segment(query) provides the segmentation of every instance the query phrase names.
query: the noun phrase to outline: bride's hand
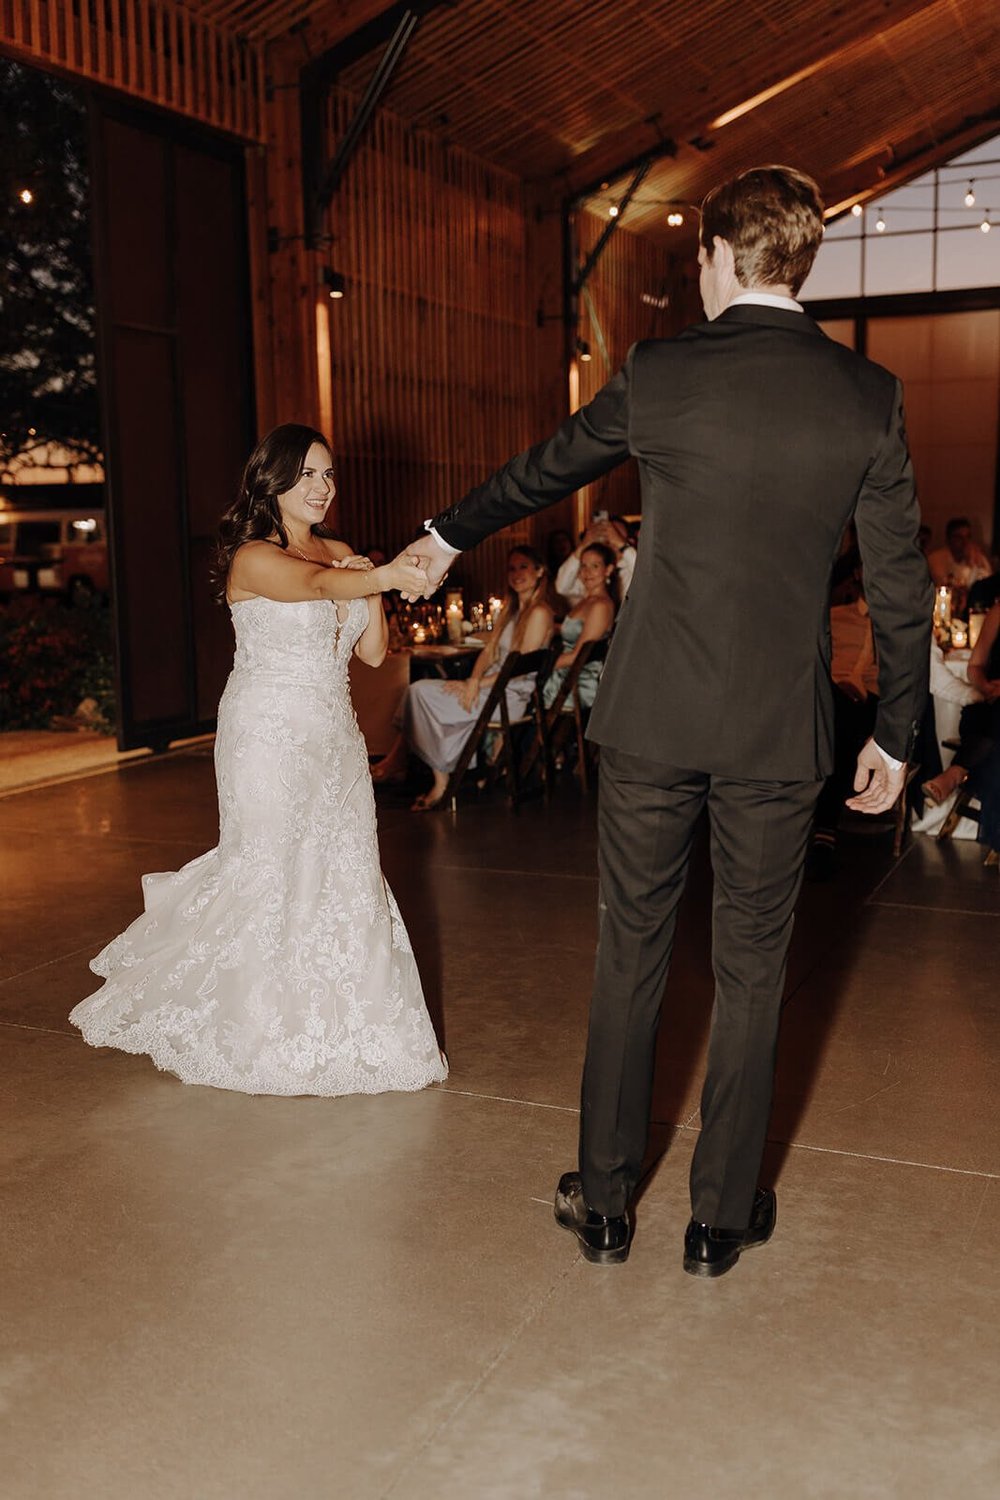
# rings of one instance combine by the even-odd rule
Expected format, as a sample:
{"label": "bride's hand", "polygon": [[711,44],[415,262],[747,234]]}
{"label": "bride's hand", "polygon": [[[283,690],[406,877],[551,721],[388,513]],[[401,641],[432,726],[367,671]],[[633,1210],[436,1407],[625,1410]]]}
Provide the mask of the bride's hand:
{"label": "bride's hand", "polygon": [[334,560],[332,565],[337,568],[368,572],[373,569],[374,565],[368,557],[361,555],[352,555]]}

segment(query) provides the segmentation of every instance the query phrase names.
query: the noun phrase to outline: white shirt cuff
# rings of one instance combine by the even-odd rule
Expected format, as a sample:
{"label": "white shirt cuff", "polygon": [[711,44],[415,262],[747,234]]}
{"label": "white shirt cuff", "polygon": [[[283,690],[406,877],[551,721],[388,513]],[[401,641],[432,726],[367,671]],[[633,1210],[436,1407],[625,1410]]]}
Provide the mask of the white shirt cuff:
{"label": "white shirt cuff", "polygon": [[434,539],[443,550],[453,556],[458,556],[462,549],[456,548],[444,540],[439,534],[429,519],[424,521],[424,528]]}
{"label": "white shirt cuff", "polygon": [[904,762],[893,757],[886,752],[877,742],[873,741],[874,746],[881,756],[890,770],[897,771],[903,767]]}

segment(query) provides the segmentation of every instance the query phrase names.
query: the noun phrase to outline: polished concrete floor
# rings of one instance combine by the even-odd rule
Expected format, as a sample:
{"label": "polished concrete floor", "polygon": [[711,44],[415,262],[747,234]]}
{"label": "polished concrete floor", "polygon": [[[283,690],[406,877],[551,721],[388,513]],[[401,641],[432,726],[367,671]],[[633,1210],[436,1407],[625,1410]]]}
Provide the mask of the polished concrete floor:
{"label": "polished concrete floor", "polygon": [[141,872],[175,867],[215,841],[212,761],[192,751],[0,799],[5,888],[0,973],[4,1244],[0,1285],[0,1490],[3,1500],[581,1500],[767,1496],[771,1500],[995,1500],[1000,1493],[1000,882],[973,846],[916,841],[894,867],[883,835],[852,839],[836,884],[805,889],[792,954],[768,1172],[779,1187],[778,1232],[718,1283],[682,1274],[681,1242],[710,998],[707,871],[696,861],[662,1027],[653,1157],[626,1266],[592,1268],[551,1220],[551,1189],[575,1157],[576,1108],[595,920],[593,808],[571,788],[512,817],[501,803],[465,806],[457,816],[412,817],[390,798],[380,813],[384,863],[410,925],[453,1072],[446,1086],[417,1095],[337,1100],[255,1098],[184,1086],[140,1058],[86,1048],[65,1018],[92,985],[86,959],[135,914]]}

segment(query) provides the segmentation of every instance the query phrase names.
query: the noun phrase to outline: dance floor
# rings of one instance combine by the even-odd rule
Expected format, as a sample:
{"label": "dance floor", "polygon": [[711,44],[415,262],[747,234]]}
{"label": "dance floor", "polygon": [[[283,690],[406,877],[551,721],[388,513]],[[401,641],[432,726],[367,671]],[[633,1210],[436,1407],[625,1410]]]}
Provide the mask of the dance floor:
{"label": "dance floor", "polygon": [[514,816],[498,801],[418,818],[390,799],[379,811],[384,863],[414,937],[431,1008],[452,1062],[448,1084],[419,1094],[333,1100],[256,1098],[185,1086],[141,1058],[87,1048],[65,1016],[95,985],[86,960],[136,914],[141,872],[177,867],[216,839],[212,760],[195,750],[0,799],[6,873],[0,976],[4,1165],[0,1372],[3,1500],[589,1500],[761,1495],[773,1500],[995,1500],[1000,1486],[1000,1256],[1000,882],[973,845],[915,841],[894,867],[886,834],[849,840],[836,883],[805,888],[793,947],[767,1178],[778,1186],[777,1234],[715,1283],[682,1274],[681,1245],[711,995],[709,881],[702,852],[696,860],[661,1030],[653,1144],[631,1257],[624,1267],[592,1268],[551,1218],[553,1184],[575,1161],[577,1101],[596,913],[594,808],[570,786]]}

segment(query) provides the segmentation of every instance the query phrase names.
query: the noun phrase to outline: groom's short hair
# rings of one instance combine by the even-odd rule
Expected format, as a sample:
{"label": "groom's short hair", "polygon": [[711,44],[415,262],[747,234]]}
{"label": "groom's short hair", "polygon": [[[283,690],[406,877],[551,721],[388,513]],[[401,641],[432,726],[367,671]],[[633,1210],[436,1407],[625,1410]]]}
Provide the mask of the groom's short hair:
{"label": "groom's short hair", "polygon": [[709,193],[702,204],[700,237],[706,253],[711,258],[715,236],[727,241],[733,249],[736,275],[742,286],[788,285],[796,294],[808,275],[823,237],[823,203],[815,180],[791,167],[771,165],[747,170]]}

